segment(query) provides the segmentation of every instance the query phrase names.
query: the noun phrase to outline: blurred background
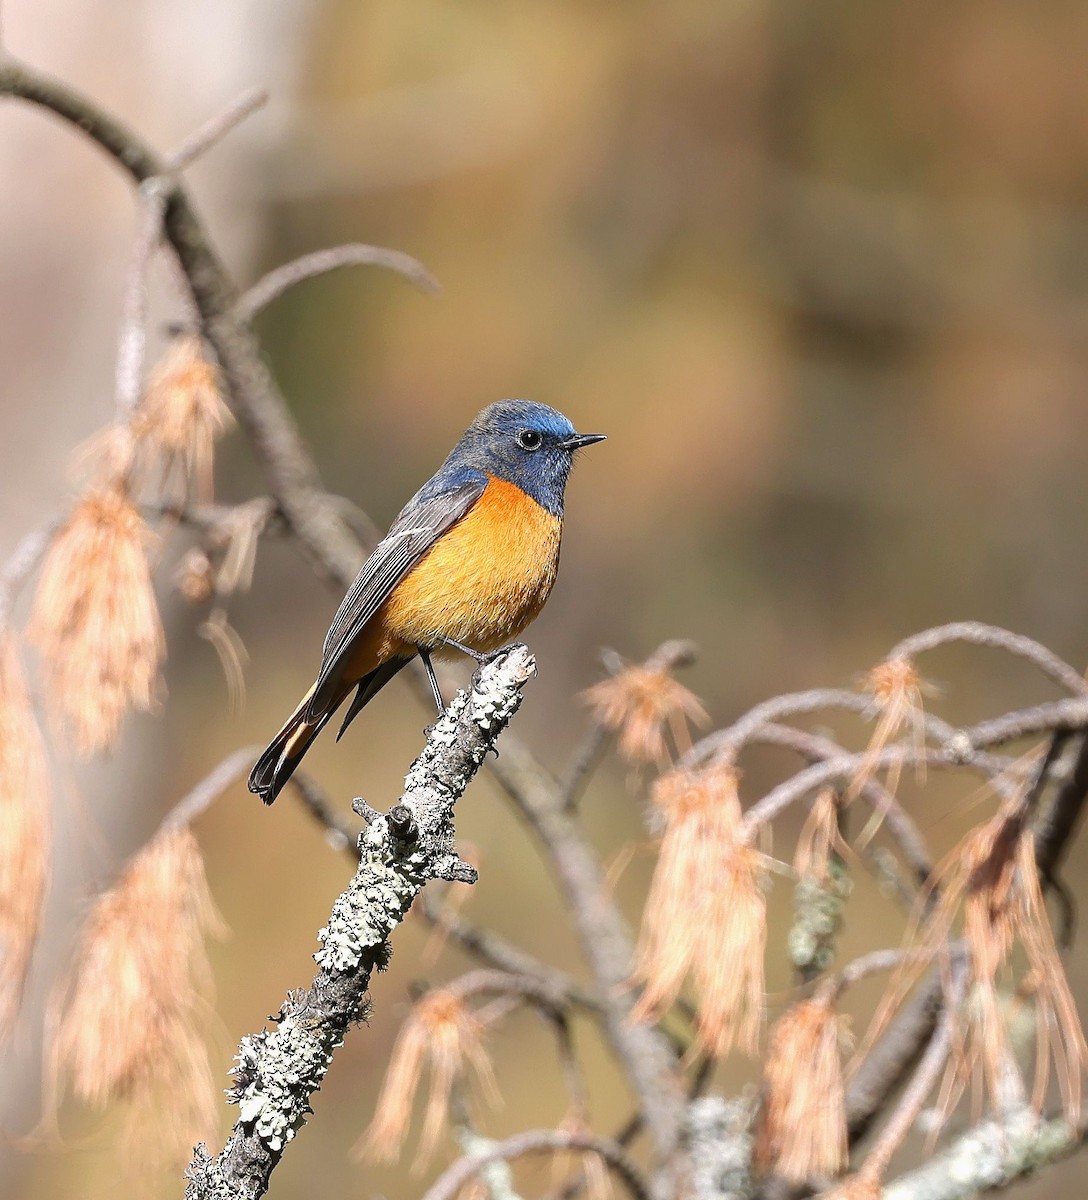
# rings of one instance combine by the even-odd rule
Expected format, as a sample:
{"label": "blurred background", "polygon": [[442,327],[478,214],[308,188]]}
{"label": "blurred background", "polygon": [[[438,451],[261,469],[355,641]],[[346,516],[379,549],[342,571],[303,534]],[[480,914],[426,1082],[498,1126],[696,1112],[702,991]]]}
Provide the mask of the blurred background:
{"label": "blurred background", "polygon": [[[393,246],[420,258],[444,285],[434,297],[381,270],[349,270],[299,285],[259,319],[266,355],[331,487],[385,525],[483,404],[508,395],[544,400],[610,441],[584,455],[569,490],[563,569],[552,602],[528,637],[541,665],[516,725],[545,761],[560,769],[584,719],[575,695],[599,676],[599,647],[642,658],[668,637],[695,638],[702,657],[685,677],[719,724],[776,691],[851,683],[903,635],[933,623],[976,617],[1037,637],[1077,666],[1088,664],[1085,446],[1088,440],[1088,9],[1082,3],[692,0],[662,3],[478,0],[188,0],[5,0],[2,31],[8,50],[87,92],[166,151],[251,84],[269,88],[272,101],[191,170],[192,191],[240,284],[298,253],[349,240]],[[215,656],[170,580],[184,537],[162,546],[159,576],[169,638],[168,699],[159,718],[135,717],[108,763],[55,765],[58,847],[26,1038],[0,1076],[6,1129],[0,1192],[15,1198],[116,1195],[116,1120],[64,1110],[62,1145],[36,1146],[42,1008],[88,901],[176,800],[237,745],[267,740],[310,681],[337,600],[291,545],[263,542],[253,588],[230,612],[250,654],[245,708],[233,713]],[[10,102],[0,107],[0,555],[71,496],[71,451],[109,420],[123,278],[138,219],[132,187],[94,148],[37,110]],[[315,935],[348,869],[288,800],[267,812],[238,785],[199,824],[212,891],[233,933],[212,949],[218,995],[212,1060],[223,1075],[236,1042],[309,977]],[[338,1056],[310,1123],[274,1178],[277,1197],[409,1195],[423,1180],[352,1163],[347,1150],[365,1126],[415,979],[444,980],[466,964],[452,953],[426,960],[427,932],[410,921],[374,994],[374,1018]],[[485,780],[460,807],[459,830],[484,872],[465,910],[573,971],[579,953],[534,848]],[[359,792],[380,808],[392,801],[429,717],[406,687],[392,686],[338,746],[324,738],[307,762],[340,805]],[[565,1102],[549,1034],[527,1015],[503,1027],[493,1046],[506,1105],[481,1123],[492,1134],[559,1122]],[[941,686],[941,714],[962,722],[1052,695],[1027,669],[981,650],[943,653],[920,665]],[[641,795],[610,765],[586,798],[585,827],[605,858],[643,838]],[[938,851],[975,819],[957,791],[925,791],[913,807]],[[611,1060],[586,1037],[597,1129],[610,1131],[627,1113]],[[256,494],[261,480],[237,433],[219,449],[217,497],[228,502]],[[785,988],[789,886],[780,882],[773,900],[768,986]],[[888,907],[878,898],[855,909],[846,948],[873,945]],[[651,863],[641,854],[616,885],[634,922]],[[154,282],[155,327],[180,313],[164,269]],[[744,783],[749,801],[785,761],[753,758]],[[1068,963],[1077,996],[1088,995],[1088,958],[1079,946]],[[1068,1194],[1060,1169],[1031,1184],[1035,1196]],[[753,1079],[750,1063],[726,1064],[723,1087]]]}

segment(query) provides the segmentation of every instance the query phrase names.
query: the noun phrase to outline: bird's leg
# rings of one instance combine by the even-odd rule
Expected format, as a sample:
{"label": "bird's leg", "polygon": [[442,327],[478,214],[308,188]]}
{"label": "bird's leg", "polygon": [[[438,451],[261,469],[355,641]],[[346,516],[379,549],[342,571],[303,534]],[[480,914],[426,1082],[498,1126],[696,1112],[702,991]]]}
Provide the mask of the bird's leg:
{"label": "bird's leg", "polygon": [[424,665],[439,715],[440,717],[445,710],[445,704],[438,681],[432,663],[429,650],[423,647],[417,647],[420,656]]}
{"label": "bird's leg", "polygon": [[[506,652],[510,647],[502,647],[497,650],[482,653],[451,638],[442,637],[441,642],[446,646],[457,650],[472,658],[479,667],[498,657]],[[437,687],[430,666],[428,658],[424,656],[424,661],[431,676],[433,687]],[[490,749],[497,759],[499,755],[498,747],[493,744]],[[419,654],[424,655],[422,648]]]}
{"label": "bird's leg", "polygon": [[517,642],[511,643],[487,652],[481,652],[451,638],[441,637],[441,642],[446,646],[459,651],[474,660],[478,667],[505,655]]}
{"label": "bird's leg", "polygon": [[457,650],[465,655],[471,657],[480,666],[493,656],[481,653],[462,643],[447,637],[442,637],[441,640],[444,645]]}

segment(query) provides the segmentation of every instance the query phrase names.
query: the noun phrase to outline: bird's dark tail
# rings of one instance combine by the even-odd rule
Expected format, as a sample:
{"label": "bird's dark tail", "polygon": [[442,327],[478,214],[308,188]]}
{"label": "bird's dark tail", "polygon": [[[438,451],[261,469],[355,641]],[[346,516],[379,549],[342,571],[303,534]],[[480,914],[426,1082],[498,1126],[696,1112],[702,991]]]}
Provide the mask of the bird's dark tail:
{"label": "bird's dark tail", "polygon": [[[314,687],[306,694],[282,728],[256,762],[248,781],[249,790],[261,796],[265,804],[271,805],[291,777],[311,744],[346,698],[354,684],[333,695],[325,710],[316,713],[309,711]],[[380,689],[411,660],[399,657],[383,664],[358,681],[356,695],[341,728],[338,738],[361,709]]]}
{"label": "bird's dark tail", "polygon": [[349,725],[367,703],[411,660],[407,658],[394,658],[383,664],[360,680],[356,693],[342,723],[336,739],[338,741],[342,738]]}
{"label": "bird's dark tail", "polygon": [[311,721],[306,721],[306,711],[310,697],[308,693],[257,761],[248,780],[249,791],[259,794],[265,804],[271,805],[290,778],[314,739],[331,717],[345,696],[343,696],[323,714]]}

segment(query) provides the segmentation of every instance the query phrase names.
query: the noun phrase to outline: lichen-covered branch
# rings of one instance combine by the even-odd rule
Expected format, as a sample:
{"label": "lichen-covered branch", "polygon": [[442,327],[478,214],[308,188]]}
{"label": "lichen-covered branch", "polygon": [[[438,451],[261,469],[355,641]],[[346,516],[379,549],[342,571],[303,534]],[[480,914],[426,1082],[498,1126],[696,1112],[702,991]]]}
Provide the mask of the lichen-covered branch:
{"label": "lichen-covered branch", "polygon": [[1072,1128],[1064,1119],[1042,1120],[1029,1109],[1024,1109],[1013,1119],[1003,1123],[985,1121],[977,1125],[922,1167],[904,1174],[884,1188],[884,1200],[969,1200],[983,1192],[1003,1188],[1015,1181],[1068,1155],[1083,1144],[1085,1133]]}
{"label": "lichen-covered branch", "polygon": [[408,772],[401,800],[385,815],[363,808],[370,822],[360,837],[360,863],[351,883],[334,904],[315,956],[319,969],[309,988],[288,994],[274,1028],[242,1038],[229,1099],[239,1105],[239,1119],[222,1150],[215,1158],[201,1145],[187,1171],[187,1200],[253,1200],[267,1192],[269,1179],[284,1150],[305,1122],[312,1094],[319,1089],[336,1050],[350,1027],[363,1017],[372,972],[385,968],[390,952],[388,939],[428,880],[438,878],[473,882],[476,872],[456,857],[452,819],[455,802],[463,793],[497,737],[519,705],[523,688],[536,666],[525,646],[516,646],[483,666],[474,676],[471,691],[459,693],[429,733],[424,750]]}

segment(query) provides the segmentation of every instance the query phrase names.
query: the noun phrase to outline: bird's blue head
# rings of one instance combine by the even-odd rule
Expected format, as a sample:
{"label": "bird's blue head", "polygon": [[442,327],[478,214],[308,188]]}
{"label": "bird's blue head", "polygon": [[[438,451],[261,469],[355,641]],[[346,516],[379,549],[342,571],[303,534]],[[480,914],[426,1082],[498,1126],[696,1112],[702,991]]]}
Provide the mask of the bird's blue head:
{"label": "bird's blue head", "polygon": [[505,400],[489,405],[477,415],[447,459],[446,468],[478,470],[514,484],[554,515],[562,516],[564,491],[575,453],[578,449],[604,439],[602,434],[578,434],[572,424],[563,414],[543,404],[524,400]]}

